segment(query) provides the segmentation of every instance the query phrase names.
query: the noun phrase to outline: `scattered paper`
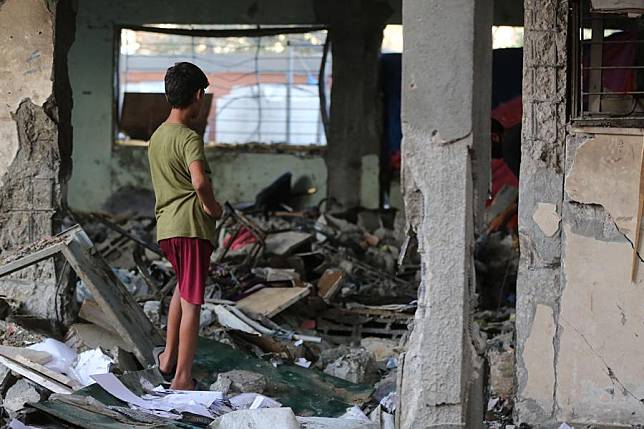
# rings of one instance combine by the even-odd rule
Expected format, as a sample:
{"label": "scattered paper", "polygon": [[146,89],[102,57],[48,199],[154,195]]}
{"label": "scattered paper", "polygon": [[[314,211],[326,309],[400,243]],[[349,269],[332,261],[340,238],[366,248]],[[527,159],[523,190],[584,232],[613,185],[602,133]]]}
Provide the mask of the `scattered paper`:
{"label": "scattered paper", "polygon": [[309,361],[306,359],[301,357],[294,361],[295,366],[296,365],[305,368],[309,368],[311,365],[311,361]]}
{"label": "scattered paper", "polygon": [[209,408],[215,403],[223,401],[223,396],[221,392],[203,391],[181,391],[169,390],[159,387],[155,388],[153,394],[147,394],[142,397],[137,396],[126,387],[117,377],[110,373],[91,376],[97,383],[110,394],[123,401],[142,409],[181,413],[188,412],[206,417],[213,418],[215,417]]}
{"label": "scattered paper", "polygon": [[79,354],[76,360],[69,370],[68,375],[77,381],[83,386],[88,386],[94,382],[91,376],[101,374],[109,373],[112,363],[113,363],[111,358],[102,352],[101,348],[97,348],[92,350],[88,350]]}
{"label": "scattered paper", "polygon": [[14,419],[9,423],[8,428],[11,429],[40,429],[34,426],[26,425],[18,420]]}
{"label": "scattered paper", "polygon": [[256,393],[252,393],[242,393],[233,397],[228,400],[234,408],[238,410],[241,409],[272,408],[277,408],[282,406],[282,404],[272,399]]}
{"label": "scattered paper", "polygon": [[59,373],[68,374],[69,369],[77,357],[77,353],[67,345],[61,342],[51,338],[47,338],[39,343],[37,343],[27,347],[28,349],[46,352],[52,356],[52,359],[44,365],[47,368]]}

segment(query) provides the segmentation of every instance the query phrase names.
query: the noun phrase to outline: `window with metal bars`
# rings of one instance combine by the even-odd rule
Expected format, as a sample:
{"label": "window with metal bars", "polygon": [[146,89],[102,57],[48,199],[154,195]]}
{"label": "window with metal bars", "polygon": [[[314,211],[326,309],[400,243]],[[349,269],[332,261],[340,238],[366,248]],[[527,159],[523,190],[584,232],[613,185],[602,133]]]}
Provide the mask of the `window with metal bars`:
{"label": "window with metal bars", "polygon": [[599,126],[640,127],[644,126],[644,17],[638,14],[628,13],[607,13],[594,10],[590,0],[580,0],[573,3],[572,17],[571,72],[571,111],[573,120]]}
{"label": "window with metal bars", "polygon": [[115,73],[115,134],[117,144],[142,145],[166,117],[170,108],[164,96],[164,76],[167,68],[178,61],[189,61],[200,67],[207,74],[210,83],[201,113],[190,126],[202,136],[206,144],[284,144],[300,148],[325,145],[328,102],[326,95],[330,91],[332,65],[326,37],[326,28],[317,26],[183,25],[161,24],[135,27],[123,27],[118,30],[120,45]]}

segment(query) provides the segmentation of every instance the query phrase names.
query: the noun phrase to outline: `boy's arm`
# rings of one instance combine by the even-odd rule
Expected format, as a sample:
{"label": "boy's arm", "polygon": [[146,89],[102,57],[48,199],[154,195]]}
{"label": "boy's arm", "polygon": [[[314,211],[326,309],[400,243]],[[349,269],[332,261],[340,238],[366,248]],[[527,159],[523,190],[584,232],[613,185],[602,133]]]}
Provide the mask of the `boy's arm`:
{"label": "boy's arm", "polygon": [[196,192],[198,197],[204,208],[206,214],[215,219],[220,218],[222,214],[222,209],[220,205],[216,200],[208,177],[205,172],[205,166],[203,161],[199,160],[195,160],[190,163],[189,168],[192,184]]}

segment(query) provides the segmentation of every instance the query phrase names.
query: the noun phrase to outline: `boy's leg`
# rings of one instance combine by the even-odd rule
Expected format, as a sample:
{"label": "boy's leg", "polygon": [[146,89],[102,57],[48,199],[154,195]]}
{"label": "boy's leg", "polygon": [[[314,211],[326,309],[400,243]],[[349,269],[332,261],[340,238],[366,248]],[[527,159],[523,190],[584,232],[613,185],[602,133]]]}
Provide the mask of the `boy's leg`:
{"label": "boy's leg", "polygon": [[179,349],[175,377],[171,385],[171,389],[184,390],[190,390],[194,389],[194,382],[192,376],[192,372],[193,362],[197,347],[201,305],[192,304],[181,298],[181,313]]}
{"label": "boy's leg", "polygon": [[174,291],[172,299],[169,307],[165,349],[159,356],[160,371],[165,374],[171,373],[175,368],[177,363],[179,343],[180,326],[182,315],[181,301],[180,296],[179,287],[177,286]]}

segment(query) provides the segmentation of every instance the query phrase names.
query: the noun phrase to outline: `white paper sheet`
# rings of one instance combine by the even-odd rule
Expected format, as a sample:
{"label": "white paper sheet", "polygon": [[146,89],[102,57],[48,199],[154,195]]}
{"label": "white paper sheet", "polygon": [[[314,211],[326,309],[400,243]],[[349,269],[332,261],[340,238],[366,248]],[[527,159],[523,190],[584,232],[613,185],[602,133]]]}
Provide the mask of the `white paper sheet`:
{"label": "white paper sheet", "polygon": [[214,402],[223,400],[223,396],[221,392],[200,391],[179,391],[167,390],[160,388],[155,388],[155,394],[149,394],[139,397],[129,390],[117,377],[110,373],[91,376],[102,388],[112,395],[121,400],[137,407],[149,410],[156,410],[169,412],[174,410],[180,413],[184,412],[188,412],[206,417],[214,418],[213,413],[209,411],[209,408]]}

